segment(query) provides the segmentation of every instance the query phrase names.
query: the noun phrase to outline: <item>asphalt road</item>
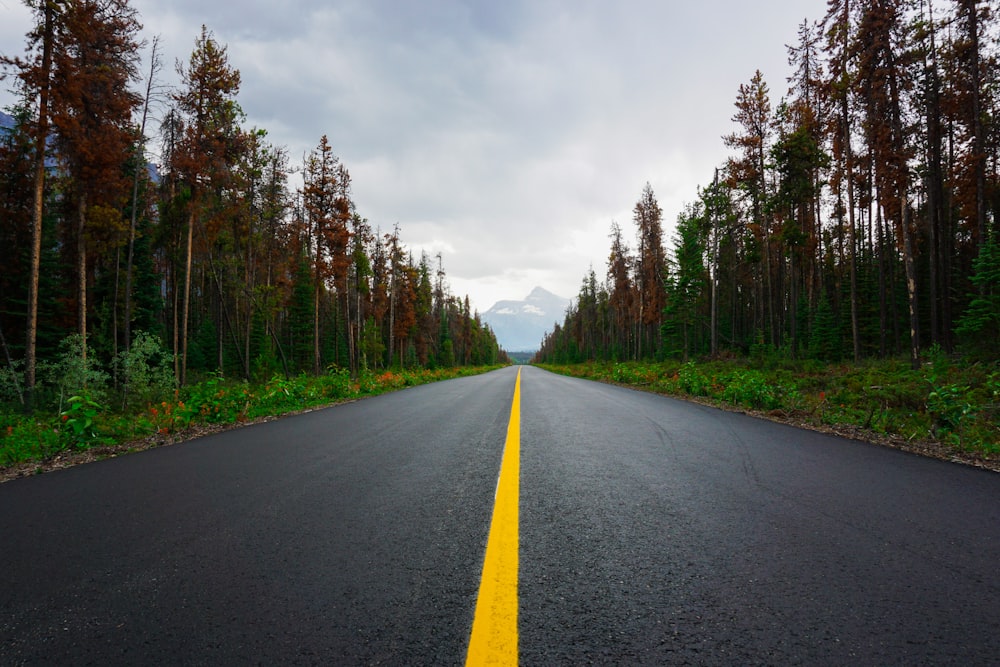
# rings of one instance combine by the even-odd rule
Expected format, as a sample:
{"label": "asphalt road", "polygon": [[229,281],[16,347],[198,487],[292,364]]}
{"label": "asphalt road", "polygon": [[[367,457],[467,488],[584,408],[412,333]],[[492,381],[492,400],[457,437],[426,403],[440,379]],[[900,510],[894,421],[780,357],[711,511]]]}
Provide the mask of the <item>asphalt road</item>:
{"label": "asphalt road", "polygon": [[[1000,659],[1000,476],[648,394],[524,369],[521,382],[519,641],[520,664],[883,664],[996,664]],[[461,664],[465,659],[517,369],[505,371],[429,385],[137,454],[0,485],[0,664]]]}

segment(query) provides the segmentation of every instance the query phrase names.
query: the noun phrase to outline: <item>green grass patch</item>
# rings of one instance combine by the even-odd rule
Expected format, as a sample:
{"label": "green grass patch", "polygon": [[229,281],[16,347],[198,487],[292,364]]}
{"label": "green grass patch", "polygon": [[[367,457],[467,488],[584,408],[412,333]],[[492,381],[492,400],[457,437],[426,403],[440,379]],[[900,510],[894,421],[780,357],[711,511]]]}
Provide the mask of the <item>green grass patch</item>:
{"label": "green grass patch", "polygon": [[1000,453],[1000,367],[993,365],[952,363],[946,356],[932,349],[928,363],[917,372],[911,369],[907,360],[871,361],[856,365],[825,365],[812,361],[762,364],[752,359],[682,363],[678,361],[609,363],[591,362],[569,365],[541,365],[546,369],[566,375],[633,386],[670,395],[696,397],[719,404],[770,413],[808,423],[857,427],[875,434],[940,442],[962,451],[989,454]]}
{"label": "green grass patch", "polygon": [[353,378],[346,370],[334,368],[319,376],[304,375],[288,378],[277,375],[258,385],[214,375],[185,388],[163,392],[140,407],[120,407],[124,402],[101,403],[85,392],[79,392],[62,403],[62,410],[36,411],[32,416],[23,415],[13,403],[0,408],[0,467],[29,462],[42,462],[67,451],[88,449],[95,446],[122,444],[156,435],[177,434],[196,426],[211,424],[236,424],[380,394],[426,383],[489,372],[500,366],[364,372]]}

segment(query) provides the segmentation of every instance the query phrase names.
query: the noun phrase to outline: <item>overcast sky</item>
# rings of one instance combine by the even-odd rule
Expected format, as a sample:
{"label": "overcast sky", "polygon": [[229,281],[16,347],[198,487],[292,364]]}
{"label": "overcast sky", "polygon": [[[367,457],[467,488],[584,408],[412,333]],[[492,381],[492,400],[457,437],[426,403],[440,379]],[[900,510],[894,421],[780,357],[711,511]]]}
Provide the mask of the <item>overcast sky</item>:
{"label": "overcast sky", "polygon": [[[800,22],[823,18],[827,0],[463,0],[135,0],[147,39],[160,35],[164,62],[162,83],[175,84],[174,63],[188,58],[204,23],[228,49],[231,64],[242,73],[240,100],[250,125],[266,129],[273,143],[286,146],[295,164],[327,134],[334,151],[350,170],[357,210],[385,233],[398,222],[404,242],[415,252],[441,253],[453,294],[470,296],[474,307],[483,312],[499,299],[522,299],[536,284],[565,297],[573,297],[590,265],[604,277],[613,219],[633,238],[632,208],[648,180],[664,212],[668,236],[685,202],[693,201],[728,155],[720,137],[731,132],[736,90],[760,68],[776,102],[787,90],[787,44],[794,43]],[[0,53],[21,54],[32,16],[19,0],[0,0]],[[13,98],[4,90],[0,105],[8,106]]]}

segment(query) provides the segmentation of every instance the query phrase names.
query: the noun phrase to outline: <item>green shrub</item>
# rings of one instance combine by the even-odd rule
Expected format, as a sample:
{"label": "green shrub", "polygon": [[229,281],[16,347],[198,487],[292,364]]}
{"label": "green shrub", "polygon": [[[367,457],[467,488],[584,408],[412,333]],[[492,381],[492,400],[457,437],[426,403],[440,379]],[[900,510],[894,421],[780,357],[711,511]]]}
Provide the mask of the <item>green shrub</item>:
{"label": "green shrub", "polygon": [[62,421],[62,430],[71,446],[79,448],[85,448],[95,443],[98,437],[97,418],[104,408],[84,392],[68,399],[68,408],[61,413]]}
{"label": "green shrub", "polygon": [[106,402],[109,376],[100,366],[93,354],[84,355],[83,337],[79,334],[72,334],[61,341],[59,345],[60,352],[55,362],[47,363],[43,362],[38,364],[38,378],[54,390],[53,405],[60,414],[64,411],[66,400],[70,397],[85,393],[89,398],[98,402]]}
{"label": "green shrub", "polygon": [[159,339],[154,335],[140,331],[136,335],[129,350],[120,352],[115,362],[122,382],[122,404],[123,408],[129,405],[141,405],[159,400],[169,395],[175,386],[171,356],[163,347]]}
{"label": "green shrub", "polygon": [[740,405],[760,409],[773,409],[779,407],[780,403],[774,388],[760,372],[755,370],[736,371],[728,377],[722,395],[723,399],[735,405]]}
{"label": "green shrub", "polygon": [[0,403],[16,403],[21,404],[23,397],[24,375],[22,368],[23,364],[22,360],[14,360],[12,368],[10,365],[3,365],[0,369]]}
{"label": "green shrub", "polygon": [[695,396],[708,396],[711,387],[711,383],[694,362],[687,362],[681,366],[678,372],[678,382],[681,389],[688,394]]}
{"label": "green shrub", "polygon": [[184,400],[177,406],[182,420],[185,416],[189,422],[196,421],[208,423],[221,423],[245,420],[251,397],[248,386],[243,382],[228,384],[221,373],[215,373],[205,380],[189,387],[184,392]]}

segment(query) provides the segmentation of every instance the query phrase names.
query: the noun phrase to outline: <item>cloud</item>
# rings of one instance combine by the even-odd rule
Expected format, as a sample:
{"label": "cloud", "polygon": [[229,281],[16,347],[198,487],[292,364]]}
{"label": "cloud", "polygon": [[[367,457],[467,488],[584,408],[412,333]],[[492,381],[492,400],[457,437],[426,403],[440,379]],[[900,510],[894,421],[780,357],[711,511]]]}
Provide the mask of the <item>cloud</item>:
{"label": "cloud", "polygon": [[[429,0],[418,3],[402,0],[171,1],[134,0],[148,35],[163,35],[165,78],[173,77],[173,60],[188,58],[203,22],[228,49],[231,62],[243,75],[239,100],[251,124],[268,130],[270,140],[287,147],[293,162],[316,146],[324,133],[352,175],[354,196],[360,213],[385,232],[399,222],[404,241],[416,253],[441,254],[452,290],[469,296],[480,311],[503,298],[521,299],[537,284],[563,296],[573,296],[590,266],[603,278],[612,219],[632,238],[632,208],[647,180],[657,194],[668,227],[727,156],[720,137],[730,131],[736,90],[761,68],[777,101],[785,90],[788,71],[784,44],[796,40],[796,28],[804,18],[819,19],[825,12],[826,0],[776,0],[769,2],[672,3],[658,0],[580,1],[540,0]],[[20,51],[29,21],[21,4],[1,9],[0,52]]]}

